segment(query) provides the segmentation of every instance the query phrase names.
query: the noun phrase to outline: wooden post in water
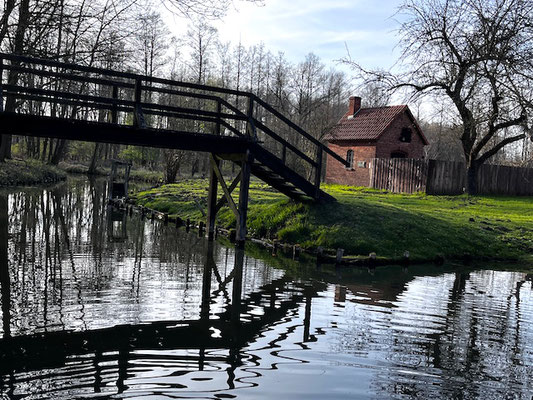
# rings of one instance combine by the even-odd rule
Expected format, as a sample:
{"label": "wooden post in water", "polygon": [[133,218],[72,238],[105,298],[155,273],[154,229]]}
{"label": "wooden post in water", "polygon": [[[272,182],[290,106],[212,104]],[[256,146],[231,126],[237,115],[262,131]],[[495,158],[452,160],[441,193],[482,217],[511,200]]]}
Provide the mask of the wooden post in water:
{"label": "wooden post in water", "polygon": [[317,249],[317,261],[318,265],[323,259],[324,253],[324,248],[322,246],[318,246]]}
{"label": "wooden post in water", "polygon": [[[210,168],[209,181],[208,201],[207,220],[207,232],[208,240],[210,241],[214,240],[215,232],[215,226],[217,210],[217,198],[218,180],[217,176],[215,172],[215,167],[213,164]],[[217,167],[219,166],[219,160],[213,154],[211,162],[214,162]]]}
{"label": "wooden post in water", "polygon": [[311,292],[311,288],[307,287],[304,291],[305,299],[304,325],[303,342],[308,342],[310,339],[310,329],[311,315],[312,297]]}
{"label": "wooden post in water", "polygon": [[235,251],[234,273],[232,291],[231,314],[231,320],[233,324],[238,324],[240,320],[241,308],[242,287],[243,285],[242,278],[243,280],[244,249],[237,248]]}
{"label": "wooden post in water", "polygon": [[203,320],[208,320],[209,318],[211,297],[211,282],[213,266],[215,264],[214,259],[214,252],[213,243],[208,243],[206,258],[204,266],[202,286],[202,297],[200,311],[200,318]]}
{"label": "wooden post in water", "polygon": [[342,263],[342,259],[344,254],[344,249],[339,248],[338,250],[337,248],[336,259],[336,264],[337,266],[341,264]]}
{"label": "wooden post in water", "polygon": [[[108,199],[111,200],[116,197],[128,197],[128,189],[129,178],[131,167],[131,162],[124,162],[117,160],[111,160],[112,162],[110,175],[109,180]],[[123,166],[124,170],[124,176],[123,181],[116,181],[118,176],[118,168]]]}
{"label": "wooden post in water", "polygon": [[109,180],[108,195],[108,200],[112,200],[113,198],[113,185],[114,181],[117,171],[117,164],[113,162],[111,167],[111,171]]}

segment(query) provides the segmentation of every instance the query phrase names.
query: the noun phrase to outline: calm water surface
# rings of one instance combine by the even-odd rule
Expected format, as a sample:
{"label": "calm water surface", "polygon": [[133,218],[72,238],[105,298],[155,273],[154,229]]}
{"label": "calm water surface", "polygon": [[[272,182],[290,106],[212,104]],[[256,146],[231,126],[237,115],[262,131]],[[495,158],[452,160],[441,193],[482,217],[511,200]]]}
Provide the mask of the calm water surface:
{"label": "calm water surface", "polygon": [[373,272],[341,270],[294,262],[251,247],[246,253],[217,242],[211,245],[194,233],[107,209],[103,182],[74,181],[51,189],[30,189],[0,193],[0,280],[1,286],[0,399],[416,399],[529,399],[533,397],[533,301],[532,276],[519,272],[442,267],[382,268]]}

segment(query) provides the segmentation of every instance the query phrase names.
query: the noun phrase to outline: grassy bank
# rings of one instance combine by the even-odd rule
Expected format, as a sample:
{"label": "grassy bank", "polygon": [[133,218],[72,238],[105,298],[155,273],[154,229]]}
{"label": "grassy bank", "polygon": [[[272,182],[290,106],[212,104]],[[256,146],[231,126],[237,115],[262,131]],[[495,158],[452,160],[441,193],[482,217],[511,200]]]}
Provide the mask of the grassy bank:
{"label": "grassy bank", "polygon": [[[334,185],[324,185],[325,190],[337,198],[337,202],[328,204],[294,203],[260,182],[252,182],[251,188],[248,225],[250,235],[300,244],[307,248],[322,246],[329,248],[343,248],[350,255],[367,255],[372,251],[383,257],[400,257],[407,249],[415,259],[439,256],[452,257],[465,254],[503,258],[523,257],[533,254],[533,198],[446,196],[438,196],[393,194],[365,188],[357,188]],[[204,219],[200,209],[205,210],[207,191],[207,181],[195,180],[165,186],[136,194],[134,198],[138,204],[173,215],[194,220]],[[234,226],[235,219],[230,210],[225,208],[218,214],[218,224],[229,228]]]}
{"label": "grassy bank", "polygon": [[39,161],[33,160],[21,161],[23,160],[6,160],[6,162],[0,164],[0,186],[19,186],[58,182],[66,179],[66,173],[57,167],[45,164]]}

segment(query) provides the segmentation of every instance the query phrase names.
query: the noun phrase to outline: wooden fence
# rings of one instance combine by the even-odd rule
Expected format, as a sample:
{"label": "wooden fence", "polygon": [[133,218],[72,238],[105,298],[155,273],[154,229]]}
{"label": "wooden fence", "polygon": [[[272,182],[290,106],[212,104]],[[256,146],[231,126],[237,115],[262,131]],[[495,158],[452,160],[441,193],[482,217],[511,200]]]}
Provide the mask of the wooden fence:
{"label": "wooden fence", "polygon": [[428,173],[428,164],[425,160],[413,159],[402,159],[398,158],[390,159],[380,159],[376,158],[371,161],[370,166],[370,187],[386,190],[397,193],[404,193],[425,192],[426,188]]}
{"label": "wooden fence", "polygon": [[[385,190],[396,193],[405,193],[424,192],[434,195],[455,195],[464,193],[466,185],[466,167],[464,163],[439,160],[390,159],[373,159],[370,165],[370,187]],[[514,195],[533,195],[533,168],[524,168],[487,164],[480,167],[478,171],[477,189],[479,194]]]}
{"label": "wooden fence", "polygon": [[426,190],[426,194],[437,195],[456,195],[464,193],[466,186],[466,167],[464,163],[458,162],[439,160],[427,160],[428,168],[428,172]]}

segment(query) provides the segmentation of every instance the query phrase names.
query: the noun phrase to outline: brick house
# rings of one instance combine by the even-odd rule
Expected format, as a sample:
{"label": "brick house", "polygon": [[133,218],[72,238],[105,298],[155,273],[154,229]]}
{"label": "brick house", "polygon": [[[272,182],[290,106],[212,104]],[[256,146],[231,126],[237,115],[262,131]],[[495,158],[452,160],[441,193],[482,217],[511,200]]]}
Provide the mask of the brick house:
{"label": "brick house", "polygon": [[350,162],[350,167],[346,167],[332,159],[328,156],[326,167],[326,182],[356,186],[368,186],[370,182],[370,163],[373,158],[423,158],[424,152],[424,147],[428,142],[407,105],[392,106],[372,108],[361,108],[361,97],[350,97],[348,111],[326,136],[326,140],[330,149]]}

